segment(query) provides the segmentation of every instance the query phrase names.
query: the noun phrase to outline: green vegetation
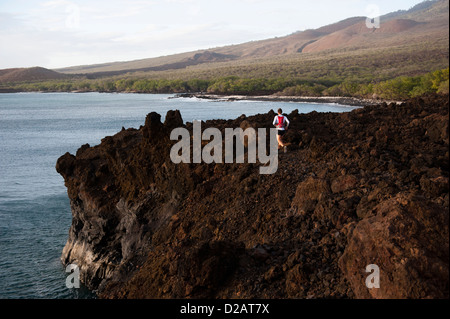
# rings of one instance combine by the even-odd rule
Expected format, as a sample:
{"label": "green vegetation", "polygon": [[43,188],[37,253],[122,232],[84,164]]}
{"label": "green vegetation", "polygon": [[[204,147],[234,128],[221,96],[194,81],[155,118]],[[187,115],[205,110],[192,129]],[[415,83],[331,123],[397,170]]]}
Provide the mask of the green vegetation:
{"label": "green vegetation", "polygon": [[419,76],[401,76],[387,81],[372,81],[364,83],[350,80],[339,81],[335,79],[311,80],[289,79],[277,78],[273,79],[257,78],[243,78],[232,76],[209,80],[201,79],[178,80],[158,79],[102,79],[57,80],[41,82],[14,84],[11,88],[20,91],[65,92],[78,91],[87,92],[91,91],[106,92],[166,93],[201,92],[216,94],[231,94],[250,95],[273,94],[289,96],[339,96],[365,98],[371,98],[376,97],[384,99],[402,100],[432,92],[449,93],[449,67]]}
{"label": "green vegetation", "polygon": [[[404,76],[397,77],[391,80],[367,83],[361,83],[345,81],[320,91],[320,87],[316,85],[311,87],[309,92],[315,93],[319,96],[341,96],[365,98],[371,98],[376,97],[384,99],[399,100],[403,100],[429,93],[438,93],[449,94],[449,68],[448,68],[424,74],[426,75],[412,77]],[[300,96],[305,91],[300,90]],[[290,92],[290,88],[284,90]]]}
{"label": "green vegetation", "polygon": [[400,100],[418,96],[428,93],[432,93],[434,92],[448,94],[449,90],[449,68],[438,70],[422,76],[410,77],[400,77],[373,85],[372,89],[374,94],[384,99],[396,99]]}

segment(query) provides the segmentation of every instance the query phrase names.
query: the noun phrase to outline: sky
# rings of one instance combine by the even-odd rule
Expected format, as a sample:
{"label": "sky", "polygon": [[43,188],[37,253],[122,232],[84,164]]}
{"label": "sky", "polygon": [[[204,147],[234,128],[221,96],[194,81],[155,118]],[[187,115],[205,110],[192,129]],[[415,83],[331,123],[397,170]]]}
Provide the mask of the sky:
{"label": "sky", "polygon": [[316,28],[354,16],[374,17],[398,10],[407,10],[423,0],[315,0],[311,1],[293,0],[119,0],[0,0],[0,69],[39,66],[53,69],[63,67],[120,61],[128,61],[161,56],[283,36],[299,31]]}

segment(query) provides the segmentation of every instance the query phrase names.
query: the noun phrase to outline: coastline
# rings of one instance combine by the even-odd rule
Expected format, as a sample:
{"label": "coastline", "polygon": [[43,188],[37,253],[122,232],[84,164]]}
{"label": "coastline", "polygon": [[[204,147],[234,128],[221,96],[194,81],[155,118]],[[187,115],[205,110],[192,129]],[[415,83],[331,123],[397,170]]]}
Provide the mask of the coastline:
{"label": "coastline", "polygon": [[124,91],[123,92],[117,91],[112,92],[102,91],[87,91],[82,90],[72,91],[23,91],[11,89],[0,89],[0,94],[3,93],[90,93],[94,92],[103,93],[113,93],[136,94],[174,94],[173,98],[194,98],[210,100],[216,100],[232,102],[235,101],[259,101],[282,102],[309,103],[332,104],[336,104],[348,106],[359,106],[361,107],[378,105],[383,103],[392,104],[390,103],[401,104],[405,102],[400,101],[377,99],[368,99],[352,97],[341,97],[337,96],[331,97],[290,96],[272,95],[225,95],[202,93],[147,93]]}
{"label": "coastline", "polygon": [[307,103],[336,104],[350,106],[362,106],[360,107],[377,105],[384,103],[391,104],[389,103],[401,104],[404,102],[398,101],[390,101],[371,99],[366,99],[351,97],[318,97],[296,96],[260,95],[262,96],[252,95],[220,95],[214,94],[192,93],[181,93],[176,95],[172,98],[193,98],[215,100],[227,101],[231,102],[236,101],[260,101],[283,102],[295,102],[300,103],[302,102]]}

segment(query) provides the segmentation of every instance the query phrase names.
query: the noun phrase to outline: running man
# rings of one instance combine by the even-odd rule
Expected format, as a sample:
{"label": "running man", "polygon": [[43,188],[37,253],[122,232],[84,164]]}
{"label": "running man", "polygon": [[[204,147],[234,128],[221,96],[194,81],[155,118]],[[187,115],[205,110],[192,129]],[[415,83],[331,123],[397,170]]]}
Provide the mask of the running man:
{"label": "running man", "polygon": [[274,119],[273,124],[277,128],[278,132],[277,135],[277,139],[279,147],[280,150],[281,146],[283,148],[285,153],[287,152],[287,146],[283,143],[282,138],[288,128],[290,123],[287,117],[282,114],[282,108],[278,109],[278,115],[276,115]]}

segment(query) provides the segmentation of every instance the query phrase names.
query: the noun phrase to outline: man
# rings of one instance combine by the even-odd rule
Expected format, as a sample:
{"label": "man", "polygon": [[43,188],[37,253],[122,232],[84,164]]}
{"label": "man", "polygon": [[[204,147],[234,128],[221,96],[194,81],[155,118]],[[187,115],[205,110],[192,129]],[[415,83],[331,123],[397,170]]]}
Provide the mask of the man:
{"label": "man", "polygon": [[273,124],[277,128],[278,132],[277,135],[277,139],[279,147],[280,150],[281,146],[283,148],[285,153],[287,152],[287,147],[283,142],[282,137],[286,132],[288,128],[290,123],[286,116],[285,117],[282,113],[282,108],[278,109],[278,115],[276,115],[274,119]]}

